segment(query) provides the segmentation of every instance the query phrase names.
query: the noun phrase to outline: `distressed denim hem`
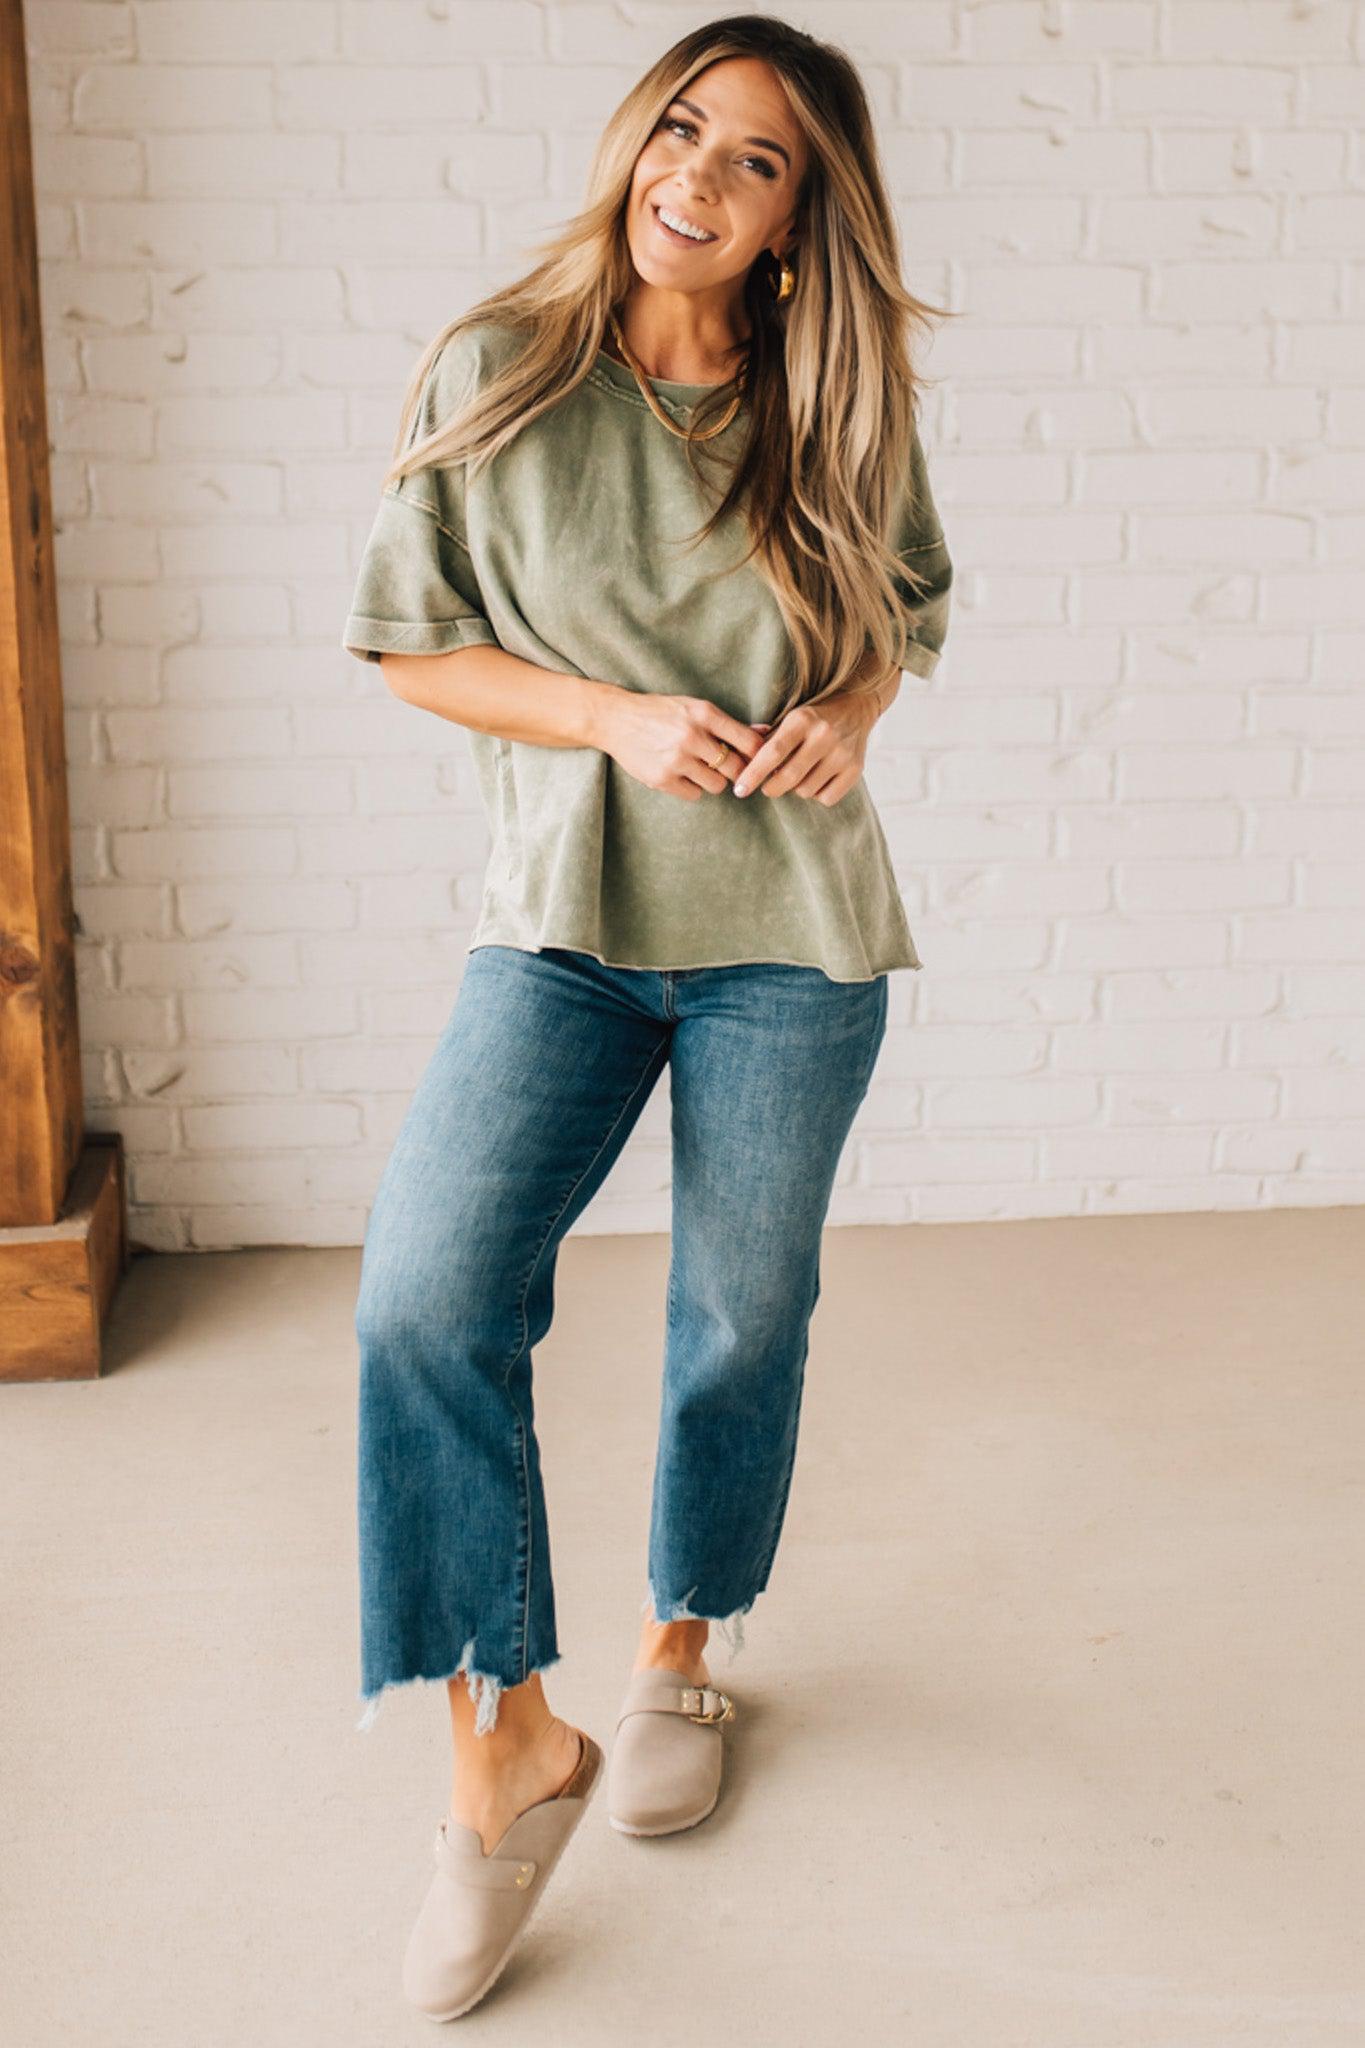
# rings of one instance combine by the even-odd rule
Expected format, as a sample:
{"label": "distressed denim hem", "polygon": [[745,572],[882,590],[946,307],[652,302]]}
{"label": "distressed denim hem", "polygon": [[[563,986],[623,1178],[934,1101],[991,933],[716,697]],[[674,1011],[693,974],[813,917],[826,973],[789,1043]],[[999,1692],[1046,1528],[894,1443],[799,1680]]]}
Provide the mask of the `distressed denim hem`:
{"label": "distressed denim hem", "polygon": [[681,1620],[704,1619],[715,1623],[729,1649],[728,1662],[732,1663],[744,1647],[743,1615],[750,1611],[755,1604],[756,1594],[726,1615],[698,1613],[689,1603],[698,1589],[695,1585],[680,1601],[660,1603],[651,1580],[645,1600],[641,1604],[641,1613],[648,1613],[657,1624]]}
{"label": "distressed denim hem", "polygon": [[522,1683],[529,1677],[550,1669],[562,1659],[562,1652],[557,1652],[529,1669],[521,1680],[504,1679],[495,1674],[478,1670],[473,1666],[474,1642],[472,1637],[466,1644],[454,1669],[441,1673],[413,1673],[404,1678],[387,1680],[372,1694],[361,1693],[360,1698],[367,1702],[364,1713],[356,1725],[356,1732],[368,1733],[379,1711],[385,1693],[396,1687],[416,1683],[447,1683],[461,1674],[465,1675],[469,1694],[476,1707],[475,1735],[485,1735],[496,1726],[501,1693],[508,1686]]}

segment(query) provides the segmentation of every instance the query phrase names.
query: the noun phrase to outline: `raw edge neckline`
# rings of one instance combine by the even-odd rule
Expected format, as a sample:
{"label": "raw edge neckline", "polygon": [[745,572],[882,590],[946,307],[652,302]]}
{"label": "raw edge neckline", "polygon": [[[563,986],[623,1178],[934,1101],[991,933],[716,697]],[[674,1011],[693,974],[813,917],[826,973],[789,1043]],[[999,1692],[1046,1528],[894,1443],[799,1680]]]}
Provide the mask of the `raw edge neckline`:
{"label": "raw edge neckline", "polygon": [[[662,396],[690,406],[700,403],[708,394],[727,387],[721,384],[693,384],[651,377],[647,380],[653,389]],[[620,388],[632,393],[643,402],[635,374],[627,365],[621,364],[603,350],[598,350],[593,367],[607,375],[611,382]],[[740,411],[745,410],[742,401]]]}

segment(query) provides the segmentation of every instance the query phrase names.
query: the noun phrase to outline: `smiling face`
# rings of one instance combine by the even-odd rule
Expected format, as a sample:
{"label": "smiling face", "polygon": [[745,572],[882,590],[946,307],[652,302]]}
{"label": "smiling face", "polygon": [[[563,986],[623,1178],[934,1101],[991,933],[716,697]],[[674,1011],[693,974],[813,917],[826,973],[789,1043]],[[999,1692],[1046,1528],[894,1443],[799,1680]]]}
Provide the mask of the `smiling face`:
{"label": "smiling face", "polygon": [[745,275],[765,247],[778,255],[791,245],[797,197],[808,161],[806,142],[775,72],[762,60],[747,57],[721,60],[697,75],[668,106],[636,163],[625,222],[634,266],[645,282],[671,291],[711,291]]}

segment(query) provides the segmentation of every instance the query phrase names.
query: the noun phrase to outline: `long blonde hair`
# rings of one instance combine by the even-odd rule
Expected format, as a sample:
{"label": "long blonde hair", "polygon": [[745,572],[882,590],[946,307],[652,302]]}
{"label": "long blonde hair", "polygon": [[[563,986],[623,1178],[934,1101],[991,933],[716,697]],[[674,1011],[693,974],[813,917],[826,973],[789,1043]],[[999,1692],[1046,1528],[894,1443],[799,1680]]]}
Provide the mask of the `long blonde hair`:
{"label": "long blonde hair", "polygon": [[[915,298],[902,284],[898,237],[866,95],[854,65],[842,51],[770,16],[747,14],[711,21],[679,39],[641,78],[606,123],[590,168],[586,204],[562,231],[533,248],[543,261],[441,329],[418,360],[405,395],[385,488],[420,468],[466,462],[470,479],[523,429],[583,382],[604,342],[610,312],[623,305],[635,275],[624,224],[636,160],[671,103],[700,71],[726,58],[758,57],[777,73],[808,143],[808,161],[796,207],[795,290],[783,303],[774,298],[772,253],[757,258],[744,282],[749,358],[743,387],[749,422],[739,455],[728,460],[716,507],[692,539],[698,546],[734,508],[743,511],[752,544],[744,558],[769,586],[784,618],[794,659],[782,712],[841,688],[871,687],[900,663],[907,631],[905,590],[924,581],[888,544],[896,522],[910,516],[910,456],[922,382],[910,362],[909,330],[947,311]],[[454,416],[409,443],[429,373],[440,351],[460,331],[490,319],[515,329],[519,350]],[[690,425],[701,432],[734,396],[727,384],[701,400]],[[688,444],[695,475],[698,456],[717,451]]]}

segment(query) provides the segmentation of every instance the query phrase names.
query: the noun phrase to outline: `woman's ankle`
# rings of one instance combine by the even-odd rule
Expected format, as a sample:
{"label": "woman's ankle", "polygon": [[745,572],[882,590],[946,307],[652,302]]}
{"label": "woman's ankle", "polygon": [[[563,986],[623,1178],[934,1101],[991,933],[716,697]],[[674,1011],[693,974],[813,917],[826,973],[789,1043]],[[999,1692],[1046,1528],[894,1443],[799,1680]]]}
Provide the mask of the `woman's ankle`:
{"label": "woman's ankle", "polygon": [[709,1620],[693,1619],[660,1624],[647,1617],[642,1626],[634,1667],[636,1671],[653,1668],[677,1669],[690,1672],[704,1667],[704,1655],[709,1641]]}
{"label": "woman's ankle", "polygon": [[556,1719],[536,1739],[515,1747],[505,1744],[486,1758],[480,1753],[488,1748],[487,1738],[480,1738],[477,1749],[456,1750],[452,1774],[451,1811],[455,1819],[480,1831],[487,1853],[514,1818],[530,1806],[555,1796],[568,1784],[582,1761],[583,1745],[580,1730]]}
{"label": "woman's ankle", "polygon": [[480,1728],[478,1723],[487,1716],[486,1703],[476,1701],[465,1674],[461,1672],[447,1682],[452,1738],[457,1753],[466,1751],[481,1764],[497,1765],[535,1748],[546,1729],[556,1721],[545,1696],[539,1672],[519,1684],[499,1687],[494,1702],[491,1726]]}

